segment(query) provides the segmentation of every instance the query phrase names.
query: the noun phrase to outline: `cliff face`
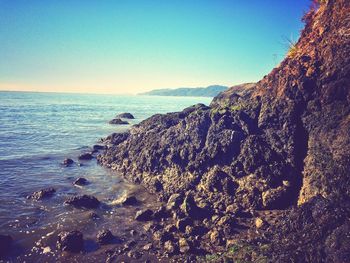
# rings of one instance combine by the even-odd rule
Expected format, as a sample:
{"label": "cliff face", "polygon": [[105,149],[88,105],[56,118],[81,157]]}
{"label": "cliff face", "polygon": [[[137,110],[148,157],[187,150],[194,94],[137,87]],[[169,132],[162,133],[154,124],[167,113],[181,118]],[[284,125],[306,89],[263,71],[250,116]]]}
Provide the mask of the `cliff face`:
{"label": "cliff face", "polygon": [[[131,181],[143,184],[151,191],[156,193],[165,201],[174,193],[179,193],[187,198],[191,197],[199,208],[206,209],[210,215],[219,215],[259,209],[287,208],[297,204],[307,204],[289,216],[283,224],[292,224],[304,209],[313,208],[314,197],[320,195],[334,204],[349,203],[350,179],[350,4],[349,0],[329,0],[317,10],[311,10],[304,18],[306,25],[299,40],[279,66],[258,83],[236,86],[222,93],[214,99],[210,106],[198,105],[188,108],[181,112],[154,116],[131,128],[128,133],[111,135],[106,140],[109,146],[106,152],[99,157],[99,162],[120,172]],[[280,235],[285,237],[289,234],[285,231]],[[343,223],[343,221],[333,227],[330,231]],[[325,237],[319,239],[324,242]]]}

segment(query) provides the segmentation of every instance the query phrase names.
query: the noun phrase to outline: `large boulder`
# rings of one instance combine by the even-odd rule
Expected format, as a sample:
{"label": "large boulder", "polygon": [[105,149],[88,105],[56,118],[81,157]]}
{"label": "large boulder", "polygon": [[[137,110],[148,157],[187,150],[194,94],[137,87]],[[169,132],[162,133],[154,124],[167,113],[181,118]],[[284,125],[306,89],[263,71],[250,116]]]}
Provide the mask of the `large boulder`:
{"label": "large boulder", "polygon": [[77,195],[79,196],[74,196],[69,198],[64,202],[77,208],[81,208],[94,209],[98,207],[99,207],[100,203],[98,199],[93,196],[87,195]]}

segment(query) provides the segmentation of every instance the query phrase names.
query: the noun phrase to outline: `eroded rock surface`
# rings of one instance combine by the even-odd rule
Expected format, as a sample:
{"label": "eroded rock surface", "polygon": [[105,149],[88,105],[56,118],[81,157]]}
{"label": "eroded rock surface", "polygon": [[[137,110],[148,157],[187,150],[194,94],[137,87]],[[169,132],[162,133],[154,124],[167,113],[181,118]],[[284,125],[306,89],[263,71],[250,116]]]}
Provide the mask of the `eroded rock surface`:
{"label": "eroded rock surface", "polygon": [[[114,134],[103,140],[109,147],[98,159],[100,163],[121,173],[130,181],[141,184],[167,202],[167,209],[173,210],[173,215],[182,231],[191,231],[190,227],[197,226],[198,220],[211,231],[206,234],[214,245],[223,246],[234,228],[234,223],[224,216],[236,217],[262,209],[284,209],[303,204],[302,208],[294,210],[285,218],[292,229],[300,216],[314,204],[313,198],[320,195],[336,207],[343,203],[343,216],[349,207],[350,175],[350,32],[350,2],[345,0],[327,0],[316,10],[312,10],[305,15],[304,20],[306,25],[294,49],[279,66],[257,83],[235,86],[216,97],[209,107],[201,104],[187,108],[180,112],[155,115],[132,127],[127,133]],[[321,216],[310,221],[305,217],[301,227],[293,234],[304,242],[308,239],[302,236],[309,227],[319,239],[309,233],[313,243],[298,250],[286,250],[285,256],[310,261],[308,257],[313,250],[322,254],[321,248],[332,254],[328,258],[346,258],[347,252],[342,246],[332,247],[329,240],[339,237],[342,220],[338,218],[333,219],[335,223],[328,232],[321,233],[330,223]],[[278,255],[292,243],[282,242],[274,255]],[[177,250],[171,241],[165,246],[169,253]],[[282,228],[279,232],[281,237],[289,236],[288,230]],[[217,227],[220,220],[222,225]]]}

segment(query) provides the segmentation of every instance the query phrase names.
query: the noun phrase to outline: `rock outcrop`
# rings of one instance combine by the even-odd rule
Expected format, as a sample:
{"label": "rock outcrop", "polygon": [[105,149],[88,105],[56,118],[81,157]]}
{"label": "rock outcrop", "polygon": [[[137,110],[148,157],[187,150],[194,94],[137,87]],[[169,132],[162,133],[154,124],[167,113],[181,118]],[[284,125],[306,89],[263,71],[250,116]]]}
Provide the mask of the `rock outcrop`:
{"label": "rock outcrop", "polygon": [[[263,209],[284,209],[298,205],[312,205],[315,196],[320,196],[336,207],[342,203],[342,217],[349,208],[350,182],[350,46],[350,2],[346,0],[327,0],[317,9],[313,9],[304,16],[305,27],[299,40],[278,67],[256,84],[247,84],[234,87],[222,93],[213,100],[210,107],[200,104],[187,108],[181,112],[155,115],[132,127],[128,133],[115,134],[104,140],[110,147],[97,159],[101,164],[119,171],[130,181],[142,184],[173,207],[180,206],[181,213],[192,220],[191,210],[204,211],[202,216],[223,215],[226,211],[245,212]],[[344,247],[335,248],[330,245],[342,232],[337,228],[348,229],[348,225],[334,219],[338,223],[330,224],[327,220],[318,222],[304,220],[299,234],[309,227],[318,234],[324,223],[328,227],[324,237],[313,240],[312,249],[298,247],[304,252],[289,250],[284,255],[293,257],[304,262],[310,261],[308,251],[331,253],[330,259],[344,254]],[[294,225],[305,209],[301,208],[290,213],[286,218],[290,225]],[[210,235],[213,242],[219,245],[223,242],[214,228]],[[281,242],[275,256],[290,244]],[[283,228],[279,231],[281,238],[290,235]],[[174,249],[168,243],[167,250]],[[304,237],[295,235],[296,239]]]}

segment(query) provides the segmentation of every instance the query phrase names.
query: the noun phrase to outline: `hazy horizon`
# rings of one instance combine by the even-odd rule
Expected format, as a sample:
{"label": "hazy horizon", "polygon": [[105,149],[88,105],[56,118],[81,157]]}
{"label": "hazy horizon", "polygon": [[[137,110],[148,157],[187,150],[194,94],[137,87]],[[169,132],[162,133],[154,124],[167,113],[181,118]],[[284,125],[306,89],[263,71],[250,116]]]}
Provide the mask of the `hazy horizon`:
{"label": "hazy horizon", "polygon": [[181,1],[169,2],[157,1],[149,2],[144,0],[134,1],[73,1],[49,1],[0,0],[0,90],[15,91],[59,92],[110,94],[126,94],[131,95],[156,89],[186,87],[205,87],[211,85],[231,86],[248,82],[258,81],[282,60],[286,52],[284,37],[297,39],[302,25],[300,19],[308,7],[310,1],[302,0],[297,4],[291,0],[276,2],[272,0],[266,1],[203,1],[199,4],[195,1]]}

